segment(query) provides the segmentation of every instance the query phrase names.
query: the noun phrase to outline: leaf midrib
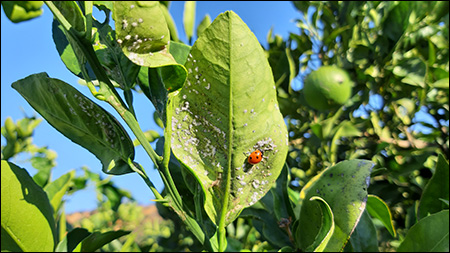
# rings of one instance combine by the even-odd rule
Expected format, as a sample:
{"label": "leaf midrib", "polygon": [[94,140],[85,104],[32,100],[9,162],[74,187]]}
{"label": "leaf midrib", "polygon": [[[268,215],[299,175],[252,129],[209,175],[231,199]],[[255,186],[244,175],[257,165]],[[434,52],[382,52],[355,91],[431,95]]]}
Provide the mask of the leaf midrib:
{"label": "leaf midrib", "polygon": [[228,115],[228,136],[227,145],[228,149],[227,162],[227,167],[225,181],[226,179],[225,191],[223,196],[224,198],[220,215],[219,225],[219,229],[225,228],[227,209],[228,211],[228,205],[230,196],[231,180],[231,165],[233,141],[233,130],[232,126],[233,104],[232,81],[232,70],[231,66],[232,60],[231,48],[232,44],[231,36],[232,24],[230,15],[228,14],[229,29],[228,30],[229,52],[228,50],[229,68],[230,73],[228,80],[229,89],[228,94],[229,94]]}

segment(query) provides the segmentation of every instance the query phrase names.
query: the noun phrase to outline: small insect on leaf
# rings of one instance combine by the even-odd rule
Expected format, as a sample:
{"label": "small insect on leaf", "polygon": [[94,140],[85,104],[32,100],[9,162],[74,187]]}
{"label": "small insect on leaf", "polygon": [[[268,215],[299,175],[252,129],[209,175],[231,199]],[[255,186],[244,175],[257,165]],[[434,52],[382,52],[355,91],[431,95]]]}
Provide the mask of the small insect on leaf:
{"label": "small insect on leaf", "polygon": [[259,150],[257,150],[253,151],[249,156],[248,159],[248,163],[252,164],[253,165],[258,163],[261,162],[261,161],[263,157],[263,153]]}

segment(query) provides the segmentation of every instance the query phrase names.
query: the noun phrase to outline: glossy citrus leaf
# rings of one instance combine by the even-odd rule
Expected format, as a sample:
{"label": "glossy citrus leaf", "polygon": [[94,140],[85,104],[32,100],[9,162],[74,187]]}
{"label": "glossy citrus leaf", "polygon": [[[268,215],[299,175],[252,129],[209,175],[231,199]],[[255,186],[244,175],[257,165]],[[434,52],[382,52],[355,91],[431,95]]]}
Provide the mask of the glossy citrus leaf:
{"label": "glossy citrus leaf", "polygon": [[109,113],[86,97],[74,88],[66,83],[60,80],[48,77],[49,76],[45,73],[31,75],[12,84],[12,87],[18,91],[36,111],[40,113],[51,125],[69,139],[85,148],[95,155],[102,163],[104,172],[110,174],[123,174],[133,172],[128,163],[128,158],[134,160],[134,146],[129,136],[117,120]]}
{"label": "glossy citrus leaf", "polygon": [[[132,88],[134,84],[140,68],[139,66],[133,63],[125,56],[115,38],[115,31],[106,23],[102,24],[94,20],[92,29],[93,33],[92,42],[93,48],[97,57],[105,70],[106,74],[116,87],[127,88]],[[83,55],[83,50],[75,43],[70,44],[63,28],[55,18],[52,24],[52,37],[62,61],[71,72],[84,80],[77,58],[77,56]],[[96,80],[97,78],[94,73],[89,64],[85,64],[90,80]]]}
{"label": "glossy citrus leaf", "polygon": [[253,218],[252,223],[259,233],[260,233],[272,244],[280,248],[287,245],[292,247],[294,246],[289,237],[289,233],[291,233],[292,221],[294,215],[288,194],[288,182],[289,184],[288,174],[289,170],[286,164],[285,164],[280,175],[268,193],[254,205],[243,210],[239,217],[244,217],[248,216]]}
{"label": "glossy citrus leaf", "polygon": [[396,232],[393,224],[392,217],[391,213],[388,206],[387,205],[382,199],[377,196],[373,195],[368,195],[367,205],[366,208],[368,212],[371,216],[380,220],[389,232],[393,237],[396,237]]}
{"label": "glossy citrus leaf", "polygon": [[447,207],[447,205],[438,198],[440,198],[449,201],[449,164],[446,160],[442,154],[440,154],[437,161],[434,174],[426,186],[424,190],[419,204],[418,211],[418,219],[421,219],[425,217],[430,214],[438,212]]}
{"label": "glossy citrus leaf", "polygon": [[334,216],[335,230],[325,249],[327,251],[339,251],[343,249],[345,245],[357,224],[366,206],[367,194],[367,189],[369,185],[370,173],[374,164],[370,161],[355,159],[357,160],[344,161],[339,163],[334,166],[327,169],[312,179],[305,185],[300,193],[301,204],[299,224],[296,233],[297,242],[300,248],[305,249],[314,242],[319,231],[322,218],[320,208],[315,201],[305,201],[314,196],[322,197],[330,206]]}
{"label": "glossy citrus leaf", "polygon": [[76,1],[53,1],[53,3],[58,9],[64,17],[70,24],[73,28],[79,32],[84,32],[85,30],[85,18],[81,10]]}
{"label": "glossy citrus leaf", "polygon": [[277,220],[275,216],[272,212],[274,210],[268,210],[268,208],[263,209],[259,204],[257,204],[249,208],[243,210],[239,217],[252,217],[252,224],[257,231],[262,234],[267,241],[274,245],[281,248],[288,245],[293,246],[286,231],[286,227],[284,225],[288,226],[289,220],[282,220],[287,222],[283,225],[279,225],[281,220]]}
{"label": "glossy citrus leaf", "polygon": [[27,171],[9,162],[2,160],[1,163],[1,247],[2,251],[53,251],[55,243],[55,237],[56,233],[52,207],[46,194],[34,181],[30,176]]}
{"label": "glossy citrus leaf", "polygon": [[115,82],[123,89],[128,89],[134,86],[140,67],[132,62],[125,56],[116,40],[116,32],[107,24],[102,24],[94,20],[93,25],[93,31],[98,31],[93,38],[93,47],[98,58],[110,80]]}
{"label": "glossy citrus leaf", "polygon": [[68,233],[61,241],[58,245],[56,249],[57,252],[94,252],[110,242],[131,232],[125,231],[121,230],[104,232],[95,232],[91,233],[87,230],[83,228],[75,228]]}
{"label": "glossy citrus leaf", "polygon": [[349,252],[378,252],[378,248],[377,231],[373,223],[371,218],[366,209],[362,215],[350,238],[349,242],[346,245],[344,251]]}
{"label": "glossy citrus leaf", "polygon": [[[57,19],[53,19],[52,26],[52,37],[55,44],[57,50],[63,62],[69,71],[70,70],[73,74],[79,77],[84,78],[82,74],[80,66],[78,62],[77,55],[80,57],[83,53],[82,49],[75,43],[69,43],[69,36],[65,32],[63,26],[59,23]],[[90,79],[95,81],[96,77],[91,67],[87,63],[84,67],[86,68]]]}
{"label": "glossy citrus leaf", "polygon": [[[172,129],[171,146],[175,155],[195,176],[200,183],[205,194],[205,210],[212,221],[217,224],[222,217],[227,225],[238,216],[242,209],[255,203],[269,190],[281,171],[287,154],[287,129],[278,106],[272,72],[259,42],[243,21],[234,12],[228,11],[218,16],[195,43],[185,65],[189,74],[186,84],[179,91],[172,93],[167,115],[167,120],[171,122],[168,126]],[[257,148],[264,152],[262,162],[252,165],[247,162],[248,155]]]}
{"label": "glossy citrus leaf", "polygon": [[94,232],[89,235],[80,242],[74,250],[74,252],[94,252],[110,242],[121,237],[130,233],[130,231],[116,230],[118,231],[98,232]]}
{"label": "glossy citrus leaf", "polygon": [[444,210],[437,213],[428,216],[420,220],[420,221],[410,228],[405,238],[397,250],[399,252],[449,252],[449,210]]}
{"label": "glossy citrus leaf", "polygon": [[315,196],[310,199],[310,201],[317,200],[319,204],[321,210],[322,220],[319,232],[316,237],[313,244],[309,246],[305,251],[323,252],[325,248],[329,241],[334,231],[335,227],[334,218],[333,213],[330,207],[326,201],[320,197]]}
{"label": "glossy citrus leaf", "polygon": [[66,234],[66,235],[58,244],[55,250],[55,252],[73,252],[76,246],[85,238],[91,234],[87,229],[81,228],[74,228]]}

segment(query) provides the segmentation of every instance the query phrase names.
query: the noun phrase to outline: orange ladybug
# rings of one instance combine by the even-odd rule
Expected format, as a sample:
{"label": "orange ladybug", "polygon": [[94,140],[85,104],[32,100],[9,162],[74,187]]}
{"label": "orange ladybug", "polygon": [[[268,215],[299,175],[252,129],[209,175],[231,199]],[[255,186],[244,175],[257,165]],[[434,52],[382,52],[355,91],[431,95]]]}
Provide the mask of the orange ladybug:
{"label": "orange ladybug", "polygon": [[257,150],[253,151],[249,156],[248,159],[248,163],[252,164],[253,165],[258,163],[261,162],[261,161],[263,157],[263,153],[259,150]]}

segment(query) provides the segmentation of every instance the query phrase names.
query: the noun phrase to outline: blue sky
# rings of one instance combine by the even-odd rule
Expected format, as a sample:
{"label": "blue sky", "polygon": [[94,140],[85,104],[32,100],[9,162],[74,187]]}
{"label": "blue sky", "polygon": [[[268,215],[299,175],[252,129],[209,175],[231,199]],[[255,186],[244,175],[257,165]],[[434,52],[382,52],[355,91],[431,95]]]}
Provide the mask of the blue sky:
{"label": "blue sky", "polygon": [[[27,115],[42,118],[11,86],[13,82],[39,72],[47,72],[50,77],[60,79],[72,85],[85,95],[93,100],[118,118],[128,131],[134,140],[134,137],[123,121],[110,106],[95,99],[87,88],[78,84],[78,78],[69,71],[60,59],[52,39],[51,26],[53,17],[49,9],[44,4],[44,11],[43,15],[33,20],[15,24],[8,20],[2,9],[1,14],[1,120],[2,124],[9,115],[15,121]],[[238,14],[263,45],[267,46],[267,34],[273,26],[273,33],[282,36],[285,40],[290,32],[299,33],[294,20],[301,17],[291,2],[281,1],[198,1],[196,8],[195,28],[207,13],[213,21],[223,11],[231,10]],[[101,164],[94,155],[66,138],[44,120],[37,128],[33,137],[33,142],[39,146],[45,146],[57,152],[57,165],[53,170],[53,180],[57,178],[71,170],[76,170],[78,175],[82,174],[81,167],[86,166],[103,177],[108,177],[101,170]],[[112,181],[119,187],[129,191],[140,204],[150,204],[154,196],[140,177],[134,173],[120,176],[113,176]],[[81,211],[92,210],[96,208],[96,197],[93,184],[86,189],[78,192],[66,199],[66,213]],[[156,130],[162,134],[162,130],[154,124],[152,115],[154,110],[150,102],[142,95],[135,94],[134,98],[136,112],[140,124],[144,131],[151,129]],[[142,148],[138,147],[136,151],[136,161],[143,165],[156,187],[161,191],[163,187],[162,182],[151,161]],[[177,26],[179,36],[182,41],[187,42],[182,23],[184,2],[171,2],[170,11]],[[11,161],[24,168],[32,175],[36,172],[30,164],[24,161],[24,156]],[[6,142],[2,135],[1,144],[5,146]]]}

